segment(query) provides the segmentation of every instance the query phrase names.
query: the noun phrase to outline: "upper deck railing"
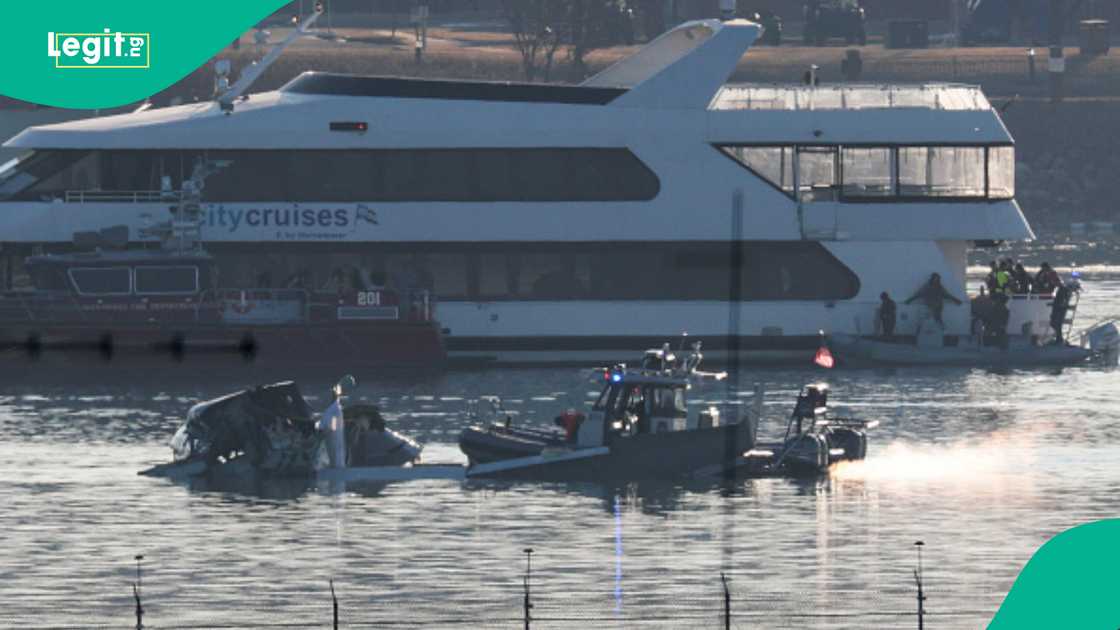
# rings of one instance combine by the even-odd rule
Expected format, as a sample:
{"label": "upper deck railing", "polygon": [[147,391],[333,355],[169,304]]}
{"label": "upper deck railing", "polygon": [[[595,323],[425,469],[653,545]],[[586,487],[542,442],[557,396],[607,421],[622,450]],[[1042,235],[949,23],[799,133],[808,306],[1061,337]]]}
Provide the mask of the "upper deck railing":
{"label": "upper deck railing", "polygon": [[981,111],[991,109],[991,105],[979,87],[960,84],[893,85],[885,84],[853,84],[818,86],[770,84],[730,84],[721,89],[711,104],[711,109],[718,110],[849,110],[903,108],[920,108],[945,111]]}
{"label": "upper deck railing", "polygon": [[64,197],[66,203],[80,203],[93,202],[100,203],[109,202],[132,203],[155,203],[176,201],[179,197],[178,193],[167,191],[138,190],[132,191],[71,190],[67,190]]}

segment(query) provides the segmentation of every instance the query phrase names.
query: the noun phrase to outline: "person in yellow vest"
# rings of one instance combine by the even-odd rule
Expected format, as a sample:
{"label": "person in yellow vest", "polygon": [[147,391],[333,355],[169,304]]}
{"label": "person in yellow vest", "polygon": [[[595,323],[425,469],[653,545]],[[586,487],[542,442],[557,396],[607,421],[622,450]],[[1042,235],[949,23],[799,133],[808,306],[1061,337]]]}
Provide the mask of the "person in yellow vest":
{"label": "person in yellow vest", "polygon": [[998,295],[1010,296],[1013,291],[1012,282],[1012,269],[1008,259],[1001,262],[995,276],[996,289],[992,293]]}

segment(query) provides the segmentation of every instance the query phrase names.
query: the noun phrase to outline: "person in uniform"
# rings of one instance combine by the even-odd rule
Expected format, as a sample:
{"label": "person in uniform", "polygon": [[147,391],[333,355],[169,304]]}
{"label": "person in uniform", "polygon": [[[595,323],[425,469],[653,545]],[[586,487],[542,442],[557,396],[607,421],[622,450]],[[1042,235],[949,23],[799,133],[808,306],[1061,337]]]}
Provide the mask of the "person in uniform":
{"label": "person in uniform", "polygon": [[880,296],[881,303],[878,312],[880,327],[882,334],[885,338],[889,338],[893,337],[896,323],[897,305],[890,297],[888,293],[884,291]]}

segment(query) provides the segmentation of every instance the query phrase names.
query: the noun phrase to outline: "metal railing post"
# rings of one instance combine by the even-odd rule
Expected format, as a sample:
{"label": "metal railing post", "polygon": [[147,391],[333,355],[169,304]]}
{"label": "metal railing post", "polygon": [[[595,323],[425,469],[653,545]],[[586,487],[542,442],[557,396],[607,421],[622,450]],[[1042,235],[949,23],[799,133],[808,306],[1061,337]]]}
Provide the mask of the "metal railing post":
{"label": "metal railing post", "polygon": [[137,577],[132,586],[135,602],[136,630],[143,630],[143,610],[141,598],[141,562],[144,557],[141,553],[135,556]]}
{"label": "metal railing post", "polygon": [[329,583],[332,601],[333,619],[333,626],[334,630],[338,630],[339,626],[339,607],[333,584],[333,579],[329,579]]}
{"label": "metal railing post", "polygon": [[526,554],[526,572],[524,580],[524,600],[523,604],[524,620],[524,626],[525,630],[530,630],[531,620],[531,610],[533,606],[531,602],[530,595],[531,563],[531,556],[534,550],[531,548],[526,548],[522,551]]}
{"label": "metal railing post", "polygon": [[724,615],[725,621],[724,626],[725,630],[731,630],[731,599],[726,576],[722,571],[720,575],[722,584],[724,597]]}
{"label": "metal railing post", "polygon": [[924,542],[919,540],[914,543],[917,550],[918,558],[918,568],[914,571],[914,575],[917,587],[917,606],[918,630],[924,630],[924,602],[926,599],[923,588],[922,567],[922,549]]}

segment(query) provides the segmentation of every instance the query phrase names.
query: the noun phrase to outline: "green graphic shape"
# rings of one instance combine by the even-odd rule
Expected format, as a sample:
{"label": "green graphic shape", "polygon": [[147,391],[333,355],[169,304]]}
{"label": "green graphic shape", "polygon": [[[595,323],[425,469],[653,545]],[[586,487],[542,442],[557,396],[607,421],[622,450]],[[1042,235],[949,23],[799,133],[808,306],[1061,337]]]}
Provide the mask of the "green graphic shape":
{"label": "green graphic shape", "polygon": [[0,38],[0,52],[4,61],[4,72],[0,73],[0,95],[43,105],[81,109],[110,108],[140,101],[162,90],[196,70],[245,31],[287,3],[283,0],[56,0],[52,2],[19,2],[6,7],[5,37]]}
{"label": "green graphic shape", "polygon": [[1120,519],[1109,519],[1082,525],[1062,532],[1044,544],[1032,557],[1019,575],[989,626],[989,630],[1040,629],[1115,630],[1120,627],[1120,600],[1116,576],[1120,565]]}

